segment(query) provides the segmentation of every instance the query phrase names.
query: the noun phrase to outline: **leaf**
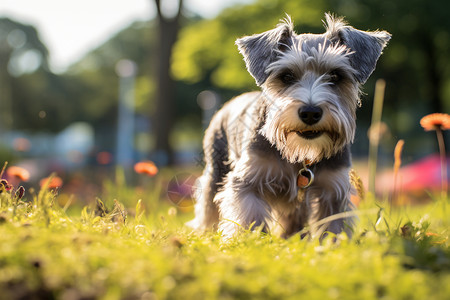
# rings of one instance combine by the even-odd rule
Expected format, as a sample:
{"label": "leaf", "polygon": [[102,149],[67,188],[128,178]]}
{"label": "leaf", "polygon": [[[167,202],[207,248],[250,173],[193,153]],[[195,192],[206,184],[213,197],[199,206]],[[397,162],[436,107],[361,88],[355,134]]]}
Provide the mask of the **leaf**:
{"label": "leaf", "polygon": [[142,199],[139,199],[137,202],[135,210],[135,220],[138,224],[139,223],[141,219],[145,212],[145,210],[142,203]]}
{"label": "leaf", "polygon": [[375,226],[375,231],[376,229],[376,228],[380,223],[382,219],[383,216],[382,215],[384,208],[380,207],[379,208],[379,209],[377,213],[377,218],[374,228]]}

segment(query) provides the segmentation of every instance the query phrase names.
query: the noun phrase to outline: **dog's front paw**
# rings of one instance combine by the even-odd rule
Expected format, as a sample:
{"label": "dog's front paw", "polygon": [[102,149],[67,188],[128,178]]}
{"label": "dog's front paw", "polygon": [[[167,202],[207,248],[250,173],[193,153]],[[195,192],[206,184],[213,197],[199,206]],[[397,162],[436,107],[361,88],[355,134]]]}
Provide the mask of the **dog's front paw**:
{"label": "dog's front paw", "polygon": [[230,220],[222,220],[219,225],[219,230],[218,230],[221,234],[223,240],[229,240],[237,235],[238,235],[238,233],[243,231],[243,226],[234,221]]}
{"label": "dog's front paw", "polygon": [[196,218],[194,218],[194,219],[185,223],[185,225],[195,230],[200,230],[201,228],[199,220]]}
{"label": "dog's front paw", "polygon": [[350,217],[344,219],[333,221],[329,226],[327,231],[331,232],[337,235],[340,234],[346,234],[348,238],[351,238],[353,234],[353,230],[355,221],[356,220]]}

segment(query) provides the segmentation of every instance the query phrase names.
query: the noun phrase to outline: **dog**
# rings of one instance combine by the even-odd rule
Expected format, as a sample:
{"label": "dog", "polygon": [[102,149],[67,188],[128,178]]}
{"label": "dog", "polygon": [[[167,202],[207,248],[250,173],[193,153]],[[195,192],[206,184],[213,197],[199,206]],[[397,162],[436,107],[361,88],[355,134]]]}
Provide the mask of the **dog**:
{"label": "dog", "polygon": [[195,218],[187,224],[198,230],[219,230],[226,240],[245,230],[259,228],[264,232],[287,237],[305,230],[313,236],[322,237],[330,232],[336,234],[344,232],[351,236],[355,217],[351,212],[354,208],[350,200],[353,189],[349,179],[351,164],[350,146],[354,139],[356,127],[356,110],[360,105],[361,87],[372,73],[381,54],[391,37],[387,31],[361,31],[347,25],[344,19],[325,13],[325,34],[296,34],[289,15],[274,29],[262,33],[237,39],[236,44],[244,59],[248,72],[252,75],[261,91],[243,94],[226,103],[213,117],[205,133],[203,144],[205,167],[196,191]]}

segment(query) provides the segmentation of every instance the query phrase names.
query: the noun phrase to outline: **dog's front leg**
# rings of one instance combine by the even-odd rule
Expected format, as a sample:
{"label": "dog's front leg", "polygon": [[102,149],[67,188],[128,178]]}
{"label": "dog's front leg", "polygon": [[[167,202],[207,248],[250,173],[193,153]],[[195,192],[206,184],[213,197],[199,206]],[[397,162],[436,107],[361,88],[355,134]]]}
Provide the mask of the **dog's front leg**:
{"label": "dog's front leg", "polygon": [[195,218],[187,223],[188,226],[198,230],[216,229],[218,224],[219,216],[217,206],[214,204],[213,199],[218,187],[219,177],[219,172],[211,166],[206,165],[203,175],[197,181],[195,189],[195,194],[197,201],[195,205]]}
{"label": "dog's front leg", "polygon": [[[316,179],[313,185],[309,187],[305,193],[305,198],[309,216],[309,225],[311,229],[311,233],[316,236],[321,236],[326,231],[337,234],[344,231],[350,238],[352,234],[352,228],[355,218],[344,214],[353,210],[353,206],[350,200],[350,196],[352,191],[352,187],[349,180],[349,167],[342,167],[337,169],[324,169],[318,170],[315,177]],[[336,219],[325,222],[320,220],[336,215]]]}
{"label": "dog's front leg", "polygon": [[[270,208],[268,204],[254,193],[251,188],[247,187],[243,188],[241,187],[238,189],[233,189],[227,188],[223,191],[217,194],[216,199],[219,209],[221,217],[221,220],[219,224],[219,229],[225,239],[232,237],[240,231],[250,229],[254,229],[262,226],[262,230],[266,232],[268,231],[268,225],[267,223],[270,218]],[[242,185],[242,183],[234,183],[234,184]]]}
{"label": "dog's front leg", "polygon": [[269,230],[268,225],[270,218],[270,207],[266,201],[261,197],[260,193],[253,183],[244,179],[245,177],[238,176],[238,172],[231,172],[228,174],[226,183],[223,188],[216,196],[214,200],[219,209],[220,215],[219,231],[221,231],[224,238],[227,239],[235,235],[240,231],[250,229],[254,229],[262,226],[262,230],[266,232]]}

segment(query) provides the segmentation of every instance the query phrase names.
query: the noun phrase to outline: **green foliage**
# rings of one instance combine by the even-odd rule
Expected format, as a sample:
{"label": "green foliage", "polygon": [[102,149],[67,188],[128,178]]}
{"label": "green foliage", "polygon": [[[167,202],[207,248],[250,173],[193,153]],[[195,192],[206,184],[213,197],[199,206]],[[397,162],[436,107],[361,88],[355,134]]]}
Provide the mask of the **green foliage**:
{"label": "green foliage", "polygon": [[358,113],[358,130],[354,149],[354,153],[367,153],[366,132],[369,126],[371,109],[370,103],[375,80],[382,77],[387,81],[386,97],[383,121],[391,125],[384,146],[392,150],[398,137],[405,139],[412,146],[405,149],[406,155],[423,156],[431,150],[423,145],[432,145],[430,140],[424,143],[427,138],[418,125],[418,121],[425,113],[450,111],[450,90],[447,83],[450,82],[450,65],[447,54],[450,49],[450,20],[444,13],[450,9],[450,2],[442,0],[432,1],[416,1],[364,0],[278,1],[258,0],[251,4],[229,8],[213,19],[200,21],[184,28],[181,32],[173,54],[172,72],[176,79],[192,83],[204,80],[210,82],[215,88],[235,90],[236,94],[243,91],[256,89],[253,78],[249,75],[234,43],[237,38],[272,29],[287,13],[291,16],[298,33],[308,32],[319,33],[325,32],[321,20],[326,12],[332,12],[339,16],[344,16],[350,25],[362,30],[372,30],[383,29],[392,33],[393,37],[380,60],[374,73],[364,87],[363,106]]}
{"label": "green foliage", "polygon": [[[371,201],[366,201],[360,211],[360,221],[351,240],[339,235],[334,242],[331,236],[323,241],[301,239],[295,236],[287,240],[256,232],[247,232],[226,243],[221,242],[220,234],[214,233],[197,234],[182,225],[186,216],[176,216],[177,209],[158,204],[156,195],[147,201],[153,201],[152,211],[144,210],[145,202],[139,200],[129,209],[117,201],[104,202],[98,198],[95,204],[84,208],[79,216],[68,216],[65,210],[57,205],[57,193],[44,189],[30,199],[17,197],[15,191],[2,189],[0,196],[0,288],[5,299],[43,298],[144,299],[150,298],[167,299],[366,299],[390,298],[395,299],[447,299],[450,295],[450,260],[447,201],[437,201],[425,207],[393,209],[388,215]],[[119,175],[114,187],[105,188],[112,193],[115,188],[126,189]],[[124,195],[120,198],[133,199],[135,194]]]}
{"label": "green foliage", "polygon": [[136,22],[118,33],[110,39],[89,53],[77,63],[70,67],[67,73],[74,77],[82,79],[96,96],[86,93],[82,95],[83,104],[94,119],[102,118],[101,114],[107,109],[115,106],[118,93],[118,77],[116,73],[116,64],[123,59],[128,59],[134,61],[138,67],[137,72],[136,87],[136,109],[141,112],[147,113],[153,109],[154,86],[153,69],[156,60],[155,47],[156,33],[154,23],[150,21],[148,22]]}
{"label": "green foliage", "polygon": [[[8,129],[39,131],[59,131],[75,121],[83,121],[91,123],[96,129],[100,127],[114,127],[117,113],[118,86],[119,82],[115,69],[117,62],[122,59],[131,59],[139,66],[136,83],[136,109],[144,114],[152,110],[152,99],[154,91],[151,67],[154,63],[154,42],[155,37],[152,22],[136,22],[87,55],[82,60],[71,67],[66,73],[57,75],[50,72],[47,67],[47,50],[39,40],[35,28],[10,21],[16,27],[11,27],[10,31],[19,30],[26,32],[28,42],[21,49],[8,52],[0,51],[1,60],[5,65],[0,72],[0,89],[4,90],[5,100],[0,105],[2,109],[0,114],[9,116],[12,120],[8,125]],[[30,73],[16,75],[8,74],[6,64],[16,56],[28,49],[37,49],[42,52],[42,67]],[[2,24],[9,20],[0,19],[0,27],[9,29]],[[0,38],[2,40],[4,32],[2,31]]]}
{"label": "green foliage", "polygon": [[0,126],[3,130],[18,127],[16,123],[21,123],[19,116],[27,115],[28,111],[27,106],[21,107],[20,114],[16,107],[17,102],[23,99],[17,96],[15,85],[17,82],[16,77],[33,72],[45,72],[48,68],[48,51],[46,47],[39,38],[39,34],[33,26],[22,24],[6,18],[0,18],[0,90],[1,94],[0,109]]}
{"label": "green foliage", "polygon": [[[172,54],[172,76],[177,80],[175,114],[175,120],[198,130],[201,125],[199,121],[200,110],[195,100],[200,91],[207,89],[218,91],[224,101],[244,91],[256,89],[253,78],[246,72],[244,63],[234,43],[237,38],[271,29],[288,13],[292,16],[297,32],[323,33],[322,20],[325,12],[331,12],[344,17],[352,26],[364,30],[385,29],[392,33],[393,37],[378,63],[377,69],[364,87],[363,106],[358,113],[358,131],[354,148],[354,153],[367,153],[367,144],[366,132],[369,126],[372,94],[375,80],[381,77],[387,81],[386,97],[383,121],[391,125],[383,146],[390,152],[398,138],[405,139],[410,146],[405,151],[407,156],[421,156],[429,153],[433,143],[432,137],[423,133],[417,122],[426,113],[450,111],[450,66],[447,53],[450,49],[450,21],[446,13],[450,8],[450,2],[442,0],[431,1],[351,0],[294,0],[290,1],[272,0],[257,0],[250,4],[233,6],[212,19],[186,19]],[[114,127],[117,115],[118,80],[115,70],[116,63],[121,59],[131,59],[138,64],[136,83],[136,111],[144,115],[154,113],[155,103],[156,30],[154,21],[134,23],[88,54],[65,73],[56,75],[46,69],[48,53],[34,28],[2,18],[0,24],[9,31],[20,30],[26,33],[28,43],[19,52],[8,48],[0,53],[4,66],[0,74],[0,84],[5,100],[0,103],[3,126],[12,129],[58,131],[75,121],[87,121],[94,126],[97,136],[104,136],[104,131]],[[11,59],[27,49],[38,50],[43,58],[41,67],[33,73],[26,73],[16,77],[7,72],[7,65]],[[112,148],[103,144],[100,148]],[[0,39],[4,40],[3,30]]]}
{"label": "green foliage", "polygon": [[[0,18],[0,42],[2,46],[0,53],[2,67],[24,53],[30,50],[36,50],[41,56],[41,60],[38,66],[42,66],[44,68],[48,68],[48,50],[41,40],[35,27],[28,25],[22,24],[7,18]],[[2,70],[3,73],[6,69]]]}
{"label": "green foliage", "polygon": [[296,22],[297,27],[302,27],[302,30],[318,27],[324,11],[322,1],[315,1],[304,0],[300,1],[259,1],[255,4],[233,7],[226,10],[215,19],[203,20],[186,27],[181,31],[179,40],[176,45],[173,54],[172,72],[176,79],[182,80],[193,83],[208,78],[215,87],[236,90],[246,90],[255,88],[254,80],[246,71],[242,58],[234,43],[237,38],[245,35],[249,35],[271,29],[285,16],[283,12],[288,12]]}

